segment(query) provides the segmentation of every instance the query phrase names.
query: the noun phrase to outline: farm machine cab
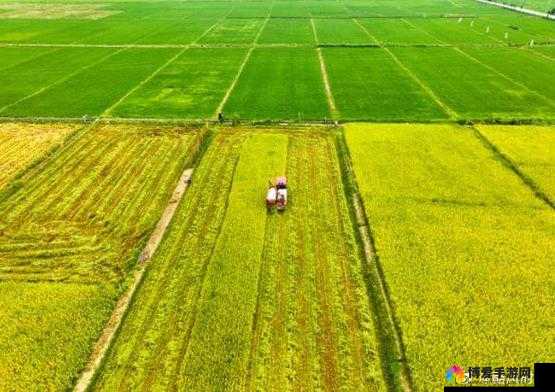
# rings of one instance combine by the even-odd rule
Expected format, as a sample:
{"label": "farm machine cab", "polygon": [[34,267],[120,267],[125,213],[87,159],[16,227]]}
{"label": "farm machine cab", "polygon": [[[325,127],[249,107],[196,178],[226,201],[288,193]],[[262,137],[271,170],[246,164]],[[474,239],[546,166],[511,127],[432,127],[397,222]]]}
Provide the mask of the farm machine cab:
{"label": "farm machine cab", "polygon": [[269,211],[275,207],[278,211],[284,211],[287,205],[288,192],[287,187],[287,180],[285,176],[276,177],[275,181],[270,181],[266,196],[266,206]]}

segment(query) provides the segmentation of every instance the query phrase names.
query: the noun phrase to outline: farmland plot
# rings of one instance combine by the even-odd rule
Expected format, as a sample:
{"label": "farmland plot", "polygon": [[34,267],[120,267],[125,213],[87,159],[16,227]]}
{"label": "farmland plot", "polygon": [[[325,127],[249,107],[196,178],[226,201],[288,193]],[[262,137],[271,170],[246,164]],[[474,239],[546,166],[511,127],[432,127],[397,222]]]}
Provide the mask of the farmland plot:
{"label": "farmland plot", "polygon": [[1,308],[0,320],[9,320],[10,328],[0,331],[0,347],[6,354],[0,358],[1,385],[10,385],[10,389],[51,389],[62,390],[68,388],[87,358],[93,342],[110,311],[122,281],[136,259],[142,245],[158,220],[196,143],[193,134],[178,130],[158,128],[145,129],[129,127],[121,128],[106,125],[77,134],[52,156],[26,172],[7,187],[0,202],[0,291],[8,291],[22,300]]}
{"label": "farmland plot", "polygon": [[247,49],[225,48],[218,49],[190,49],[185,52],[147,83],[138,89],[113,110],[112,115],[116,117],[179,118],[186,118],[199,119],[212,117],[236,74],[247,52]]}
{"label": "farmland plot", "polygon": [[5,124],[0,124],[0,146],[2,147],[0,151],[0,192],[13,177],[19,172],[34,162],[45,156],[48,151],[61,144],[65,136],[77,129],[77,126],[69,124],[52,125],[3,123]]}
{"label": "farmland plot", "polygon": [[5,72],[10,68],[29,61],[36,57],[42,56],[53,50],[52,48],[27,48],[9,47],[0,48],[0,71]]}
{"label": "farmland plot", "polygon": [[348,119],[398,120],[415,118],[422,119],[434,119],[447,118],[446,114],[407,73],[400,68],[385,50],[375,48],[324,48],[323,52],[328,72],[332,92],[341,118]]}
{"label": "farmland plot", "polygon": [[532,91],[521,83],[505,78],[496,71],[452,48],[391,48],[390,50],[424,83],[430,87],[446,105],[465,118],[552,118],[554,111],[553,101]]}
{"label": "farmland plot", "polygon": [[177,53],[178,49],[129,49],[116,51],[112,48],[112,55],[104,59],[95,66],[91,66],[63,81],[50,86],[34,96],[4,110],[3,114],[11,116],[75,117],[81,117],[85,115],[99,115],[107,109],[154,72]]}
{"label": "farmland plot", "polygon": [[[339,169],[332,139],[323,134],[298,131],[283,133],[271,131],[262,132],[224,131],[216,136],[197,169],[191,187],[178,211],[171,229],[154,259],[93,390],[136,389],[173,389],[195,391],[217,388],[236,390],[330,389],[363,390],[384,390],[371,313],[363,280],[360,262],[339,175]],[[271,176],[284,172],[288,175],[292,201],[284,214],[267,213],[263,202],[266,183]]]}
{"label": "farmland plot", "polygon": [[228,19],[219,24],[200,40],[200,43],[212,44],[248,44],[253,43],[257,35],[263,24],[263,19]]}
{"label": "farmland plot", "polygon": [[310,22],[308,19],[270,19],[263,31],[258,42],[262,44],[314,44],[314,37]]}
{"label": "farmland plot", "polygon": [[353,20],[347,19],[314,19],[314,22],[318,43],[323,44],[376,44],[377,42],[368,36]]}
{"label": "farmland plot", "polygon": [[533,52],[509,48],[498,48],[462,48],[461,50],[505,76],[525,86],[529,89],[542,95],[555,104],[555,85],[550,82],[555,72],[555,61],[536,56]]}
{"label": "farmland plot", "polygon": [[255,49],[238,81],[237,85],[224,109],[228,117],[246,118],[260,120],[270,119],[309,120],[329,118],[329,112],[316,51],[312,49],[296,48],[276,48],[274,49]]}
{"label": "farmland plot", "polygon": [[438,44],[439,40],[415,26],[406,20],[402,19],[360,19],[359,21],[369,33],[378,41],[382,44]]}
{"label": "farmland plot", "polygon": [[486,137],[491,142],[537,184],[541,190],[545,192],[552,200],[555,199],[555,179],[553,175],[555,171],[555,130],[553,126],[491,126],[481,125],[477,127]]}
{"label": "farmland plot", "polygon": [[42,56],[33,58],[0,73],[0,84],[2,88],[0,95],[0,115],[6,115],[5,110],[6,106],[10,105],[43,89],[55,83],[58,83],[75,71],[91,65],[100,60],[113,53],[113,49],[101,48],[67,48],[59,50],[54,50]]}
{"label": "farmland plot", "polygon": [[551,268],[551,253],[555,229],[552,210],[540,200],[509,170],[504,167],[474,136],[470,129],[431,125],[348,125],[346,133],[355,172],[370,221],[378,254],[390,292],[417,391],[436,390],[442,388],[444,371],[454,363],[499,366],[509,362],[532,366],[533,362],[549,361],[553,351],[545,344],[553,334],[554,314],[545,311],[555,299],[552,288],[555,283]]}

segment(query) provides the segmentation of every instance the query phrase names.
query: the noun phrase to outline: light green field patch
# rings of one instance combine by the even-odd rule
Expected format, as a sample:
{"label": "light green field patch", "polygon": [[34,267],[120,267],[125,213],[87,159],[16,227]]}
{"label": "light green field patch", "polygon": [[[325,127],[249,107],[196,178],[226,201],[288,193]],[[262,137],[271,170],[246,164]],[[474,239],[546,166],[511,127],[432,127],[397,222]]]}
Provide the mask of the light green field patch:
{"label": "light green field patch", "polygon": [[0,4],[0,13],[0,19],[55,19],[70,18],[96,20],[118,14],[123,11],[109,9],[105,9],[109,6],[105,4],[55,4],[10,3],[6,4]]}
{"label": "light green field patch", "polygon": [[263,23],[263,19],[226,19],[214,28],[205,36],[200,41],[200,43],[225,44],[237,44],[241,43],[248,44],[253,42]]}

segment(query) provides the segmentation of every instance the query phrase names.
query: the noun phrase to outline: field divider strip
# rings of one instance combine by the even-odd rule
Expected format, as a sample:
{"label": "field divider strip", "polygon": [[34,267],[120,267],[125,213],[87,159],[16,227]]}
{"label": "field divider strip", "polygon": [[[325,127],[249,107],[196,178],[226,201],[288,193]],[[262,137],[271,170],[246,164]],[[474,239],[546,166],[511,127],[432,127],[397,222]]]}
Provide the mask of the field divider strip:
{"label": "field divider strip", "polygon": [[552,20],[555,20],[555,15],[551,15],[547,13],[529,9],[521,7],[511,5],[497,2],[492,0],[476,0],[477,2],[498,7],[525,14],[535,16]]}
{"label": "field divider strip", "polygon": [[68,80],[86,70],[93,67],[98,65],[112,57],[127,49],[123,48],[111,53],[103,57],[98,60],[81,67],[76,70],[49,84],[44,86],[30,94],[0,108],[0,113],[4,112],[5,110],[29,99],[40,94],[57,85],[63,83]]}
{"label": "field divider strip", "polygon": [[326,65],[324,57],[320,46],[318,36],[313,17],[310,21],[313,34],[314,40],[318,48],[316,48],[319,61],[322,78],[329,108],[330,112],[332,118],[337,118],[339,114],[336,105],[334,97],[332,92]]}
{"label": "field divider strip", "polygon": [[[413,392],[415,389],[410,367],[407,359],[400,326],[396,316],[389,291],[371,230],[370,221],[366,213],[352,166],[349,150],[345,139],[344,130],[336,137],[336,145],[347,200],[351,200],[350,207],[354,220],[353,224],[356,228],[362,247],[362,253],[364,258],[366,273],[369,279],[367,283],[373,286],[377,291],[376,293],[369,292],[370,300],[374,303],[372,307],[376,313],[379,325],[377,326],[380,336],[380,354],[386,357],[382,362],[382,368],[385,374],[384,379],[396,385],[390,385],[391,391],[399,388],[404,392]],[[400,365],[396,373],[387,359],[394,360]],[[389,348],[392,343],[394,347],[393,352]]]}
{"label": "field divider strip", "polygon": [[270,16],[268,15],[256,35],[254,39],[252,44],[248,50],[235,76],[220,103],[216,109],[213,116],[214,118],[218,117],[218,114],[222,112],[225,106],[236,86],[254,50],[257,46],[258,41],[262,33],[270,19]]}
{"label": "field divider strip", "polygon": [[555,209],[555,203],[540,187],[532,178],[528,176],[512,158],[505,153],[475,126],[470,126],[474,133],[474,134],[483,145],[493,153],[496,158],[498,158],[503,165],[514,173],[533,193],[536,197],[553,209]]}
{"label": "field divider strip", "polygon": [[143,279],[148,265],[161,242],[183,196],[188,188],[193,172],[193,168],[187,168],[183,172],[173,193],[162,215],[150,237],[142,251],[138,259],[138,267],[135,269],[131,283],[128,288],[118,300],[110,317],[94,347],[91,355],[73,390],[75,392],[85,392],[89,387],[102,363],[105,356],[121,325],[123,319],[135,294]]}
{"label": "field divider strip", "polygon": [[[391,50],[384,46],[380,45],[382,49],[386,51],[386,52],[402,70],[426,92],[429,96],[449,117],[449,118],[454,120],[459,118],[459,115],[450,107],[441,100],[430,87],[421,80],[418,76],[402,63],[399,59]],[[363,26],[357,19],[353,19],[363,30],[368,36],[377,42],[379,42],[368,30],[365,26]]]}

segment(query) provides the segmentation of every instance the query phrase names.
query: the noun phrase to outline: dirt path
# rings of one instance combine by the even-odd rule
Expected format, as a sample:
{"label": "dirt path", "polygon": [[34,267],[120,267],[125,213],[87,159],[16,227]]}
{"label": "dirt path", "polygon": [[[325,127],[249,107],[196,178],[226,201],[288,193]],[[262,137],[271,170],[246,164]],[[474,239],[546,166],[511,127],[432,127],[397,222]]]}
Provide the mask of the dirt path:
{"label": "dirt path", "polygon": [[94,347],[92,353],[84,370],[80,376],[74,388],[74,392],[82,392],[86,391],[100,366],[105,355],[118,330],[124,316],[130,304],[134,294],[142,281],[146,267],[160,243],[190,182],[193,171],[193,169],[186,169],[182,174],[169,202],[156,227],[139,257],[138,266],[133,275],[132,282],[128,289],[120,298],[117,303],[111,316]]}

